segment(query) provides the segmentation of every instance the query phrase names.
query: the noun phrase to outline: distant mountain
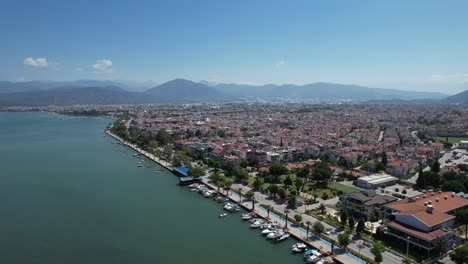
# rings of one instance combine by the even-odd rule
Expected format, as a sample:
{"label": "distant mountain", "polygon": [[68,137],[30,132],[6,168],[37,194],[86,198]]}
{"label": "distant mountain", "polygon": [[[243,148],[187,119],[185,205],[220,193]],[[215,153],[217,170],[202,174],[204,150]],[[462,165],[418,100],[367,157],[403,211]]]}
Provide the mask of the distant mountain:
{"label": "distant mountain", "polygon": [[10,93],[30,91],[38,91],[43,90],[58,89],[64,87],[94,87],[117,86],[124,86],[116,82],[111,81],[89,80],[78,80],[76,81],[69,81],[65,82],[55,81],[36,81],[18,82],[0,81],[0,94],[5,93]]}
{"label": "distant mountain", "polygon": [[29,91],[3,94],[0,97],[0,106],[37,106],[60,105],[77,105],[90,104],[94,105],[115,104],[132,104],[149,103],[154,102],[154,98],[145,94],[136,92],[129,92],[115,86],[106,86],[104,87],[63,87],[56,89]]}
{"label": "distant mountain", "polygon": [[446,103],[457,104],[467,104],[468,102],[468,90],[466,90],[462,92],[448,97],[443,100],[442,101]]}
{"label": "distant mountain", "polygon": [[167,82],[148,90],[144,93],[154,97],[157,101],[172,102],[203,102],[222,101],[226,101],[234,98],[219,91],[212,87],[199,83],[183,79],[176,79],[171,81]]}
{"label": "distant mountain", "polygon": [[440,99],[448,96],[440,93],[422,92],[405,91],[393,89],[371,88],[355,85],[351,85],[328,83],[314,83],[305,85],[276,85],[272,84],[259,86],[236,84],[218,84],[214,87],[218,90],[234,96],[243,97],[279,98],[305,100],[356,100],[360,101],[373,100],[386,100],[399,99],[403,100],[424,99]]}

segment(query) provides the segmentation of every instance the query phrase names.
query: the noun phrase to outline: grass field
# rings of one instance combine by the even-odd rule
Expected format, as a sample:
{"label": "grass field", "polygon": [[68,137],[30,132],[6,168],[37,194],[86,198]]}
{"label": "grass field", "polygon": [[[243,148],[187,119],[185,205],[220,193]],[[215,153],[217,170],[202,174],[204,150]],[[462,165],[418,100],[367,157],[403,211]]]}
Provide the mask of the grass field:
{"label": "grass field", "polygon": [[468,138],[454,137],[447,137],[449,138],[443,137],[438,137],[437,139],[442,142],[446,142],[447,138],[449,143],[457,143],[463,140],[468,140]]}
{"label": "grass field", "polygon": [[332,183],[328,185],[328,188],[332,189],[336,191],[342,191],[344,193],[350,193],[358,191],[359,190],[350,186],[345,185],[338,183]]}

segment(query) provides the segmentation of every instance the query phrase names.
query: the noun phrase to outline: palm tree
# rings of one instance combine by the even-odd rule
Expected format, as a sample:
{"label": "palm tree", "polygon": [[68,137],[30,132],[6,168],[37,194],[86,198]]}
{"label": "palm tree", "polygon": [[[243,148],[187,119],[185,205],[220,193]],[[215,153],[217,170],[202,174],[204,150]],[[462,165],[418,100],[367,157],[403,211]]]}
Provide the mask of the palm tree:
{"label": "palm tree", "polygon": [[309,235],[309,227],[311,223],[312,222],[308,221],[306,222],[307,226],[307,233],[306,237],[307,241],[309,238],[308,233]]}
{"label": "palm tree", "polygon": [[266,205],[265,204],[264,208],[267,209],[267,217],[269,220],[269,215],[271,207],[272,206]]}
{"label": "palm tree", "polygon": [[285,225],[285,229],[287,229],[288,225],[288,213],[290,212],[287,208],[284,212],[285,214],[285,218],[286,222]]}
{"label": "palm tree", "polygon": [[241,201],[242,193],[242,189],[240,186],[238,189],[239,199],[239,203],[243,202]]}

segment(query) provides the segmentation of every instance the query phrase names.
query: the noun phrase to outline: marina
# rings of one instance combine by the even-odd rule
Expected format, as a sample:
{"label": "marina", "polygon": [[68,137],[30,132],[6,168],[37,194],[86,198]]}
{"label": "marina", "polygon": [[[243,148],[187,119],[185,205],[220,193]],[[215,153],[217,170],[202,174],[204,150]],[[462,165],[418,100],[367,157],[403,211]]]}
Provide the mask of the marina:
{"label": "marina", "polygon": [[[332,245],[328,242],[311,234],[311,240],[304,240],[306,231],[298,226],[292,227],[288,231],[279,229],[271,230],[267,233],[266,238],[277,242],[285,240],[291,236],[295,239],[309,246],[313,252],[320,252],[320,259],[317,254],[305,257],[305,263],[312,263],[328,261],[332,259],[336,262],[342,263],[359,264],[366,263],[358,258],[338,247],[333,245],[334,255],[330,255]],[[153,155],[141,149],[134,145],[124,141],[109,131],[106,131],[107,134],[158,164],[179,177],[180,185],[189,185],[190,191],[196,191],[202,194],[206,198],[210,198],[215,196],[219,199],[219,195],[224,196],[235,204],[236,196],[233,192],[219,193],[216,192],[217,186],[210,183],[208,179],[202,179],[200,184],[195,187],[195,180],[200,180],[190,177],[186,177],[188,169],[183,167],[173,168],[167,163],[159,159]],[[251,221],[253,219],[258,220],[257,216],[263,219],[267,218],[266,210],[260,206],[256,205],[257,210],[247,214],[242,214],[241,219]],[[270,212],[270,216],[277,218],[276,223],[280,223],[285,226],[285,220],[275,214]],[[245,204],[235,205],[244,208],[244,210],[251,211]],[[218,218],[224,218],[228,214],[221,213]],[[252,223],[254,229],[262,224],[258,224]],[[181,181],[182,177],[187,179]],[[324,251],[327,247],[330,250]],[[228,208],[233,207],[228,205]]]}

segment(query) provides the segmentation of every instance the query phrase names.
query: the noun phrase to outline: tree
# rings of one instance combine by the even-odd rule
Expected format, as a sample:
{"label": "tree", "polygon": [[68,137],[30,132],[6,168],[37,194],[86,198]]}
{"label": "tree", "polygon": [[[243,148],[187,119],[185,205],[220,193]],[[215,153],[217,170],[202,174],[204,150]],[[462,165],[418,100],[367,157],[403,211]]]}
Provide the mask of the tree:
{"label": "tree", "polygon": [[254,192],[252,191],[247,191],[249,192],[245,193],[245,198],[246,198],[251,201],[252,201],[252,210],[254,210]]}
{"label": "tree", "polygon": [[269,172],[270,174],[276,177],[278,177],[286,173],[287,171],[286,167],[280,163],[273,163],[270,165]]}
{"label": "tree", "polygon": [[310,221],[306,221],[307,227],[307,231],[306,238],[308,241],[309,235],[308,237],[309,231],[309,227],[311,222]]}
{"label": "tree", "polygon": [[287,229],[288,225],[288,215],[290,211],[287,209],[286,208],[284,212],[285,214],[285,229]]}
{"label": "tree", "polygon": [[302,178],[298,177],[296,177],[295,181],[295,185],[298,191],[300,192],[302,187],[304,184],[304,180]]}
{"label": "tree", "polygon": [[302,178],[306,179],[310,173],[310,167],[307,165],[297,171],[296,175],[301,178]]}
{"label": "tree", "polygon": [[348,234],[346,233],[342,233],[338,235],[338,239],[339,245],[343,247],[343,249],[347,250],[346,249],[346,248],[349,244],[350,242],[350,238]]}
{"label": "tree", "polygon": [[291,208],[295,208],[296,206],[296,196],[294,195],[290,195],[288,199],[288,206]]}
{"label": "tree", "polygon": [[437,159],[432,163],[431,170],[432,172],[439,173],[440,171],[440,164],[438,160]]}
{"label": "tree", "polygon": [[156,141],[158,141],[159,144],[163,146],[169,143],[170,140],[170,136],[168,132],[163,128],[161,128],[157,133],[155,137]]}
{"label": "tree", "polygon": [[269,219],[269,215],[271,208],[271,206],[267,205],[262,206],[267,210],[267,219]]}
{"label": "tree", "polygon": [[365,223],[363,219],[362,218],[360,219],[359,220],[356,227],[356,231],[358,234],[362,233],[365,229]]}
{"label": "tree", "polygon": [[464,186],[463,183],[455,180],[450,180],[452,181],[447,181],[442,184],[441,187],[442,191],[446,191],[457,192],[464,192],[466,191]]}
{"label": "tree", "polygon": [[348,220],[348,224],[351,231],[352,231],[354,230],[355,222],[354,218],[352,217]]}
{"label": "tree", "polygon": [[238,182],[242,182],[243,180],[247,180],[249,178],[249,174],[248,173],[244,168],[239,168],[241,169],[234,170],[233,175],[234,173],[234,176]]}
{"label": "tree", "polygon": [[387,155],[385,151],[384,152],[383,150],[382,155],[381,161],[383,165],[387,166],[388,160]]}
{"label": "tree", "polygon": [[242,201],[242,188],[240,187],[236,190],[238,190],[239,200],[240,204]]}
{"label": "tree", "polygon": [[312,169],[313,179],[318,183],[322,185],[332,177],[333,172],[328,164],[321,162],[317,162],[313,167]]}
{"label": "tree", "polygon": [[452,252],[450,254],[450,259],[456,263],[457,264],[464,264],[468,263],[468,245],[466,242],[465,244],[457,248]]}
{"label": "tree", "polygon": [[317,235],[322,233],[324,230],[324,225],[320,222],[318,221],[314,223],[313,228],[314,231]]}
{"label": "tree", "polygon": [[298,224],[299,223],[302,221],[302,216],[298,214],[296,214],[295,216],[294,214],[294,218]]}
{"label": "tree", "polygon": [[460,224],[466,225],[465,226],[465,236],[467,240],[468,238],[468,209],[463,209],[458,211],[457,210],[456,217],[456,221]]}
{"label": "tree", "polygon": [[292,180],[290,176],[291,175],[286,175],[288,176],[284,179],[283,184],[284,184],[286,189],[293,184]]}
{"label": "tree", "polygon": [[341,214],[340,218],[341,222],[343,225],[344,226],[346,225],[348,218],[348,217],[345,211],[344,210]]}
{"label": "tree", "polygon": [[276,196],[277,193],[278,195],[279,191],[279,187],[275,184],[270,184],[268,188],[268,190],[273,196],[274,199]]}
{"label": "tree", "polygon": [[321,203],[318,208],[319,209],[321,214],[324,214],[326,210],[326,206],[322,203]]}
{"label": "tree", "polygon": [[285,189],[283,188],[282,187],[279,191],[279,195],[280,199],[284,201],[285,200],[287,199],[287,194]]}
{"label": "tree", "polygon": [[403,258],[403,264],[412,264],[412,262],[409,258],[405,258],[404,260]]}
{"label": "tree", "polygon": [[259,190],[263,184],[263,181],[258,177],[257,176],[253,184],[253,188],[256,190]]}
{"label": "tree", "polygon": [[196,166],[194,167],[190,167],[187,174],[190,176],[195,177],[200,177],[205,175],[205,172],[203,168],[201,167]]}
{"label": "tree", "polygon": [[229,190],[233,183],[234,182],[230,179],[226,179],[224,182],[225,185],[228,189],[227,193],[228,192],[229,195]]}
{"label": "tree", "polygon": [[374,256],[374,260],[378,263],[382,262],[383,261],[382,256],[382,252],[386,251],[385,250],[385,248],[381,242],[375,242],[373,246],[370,251]]}

